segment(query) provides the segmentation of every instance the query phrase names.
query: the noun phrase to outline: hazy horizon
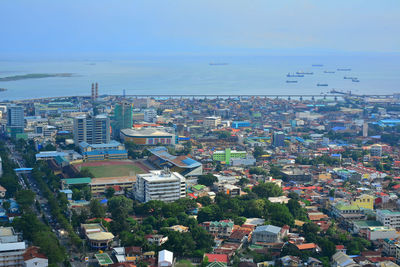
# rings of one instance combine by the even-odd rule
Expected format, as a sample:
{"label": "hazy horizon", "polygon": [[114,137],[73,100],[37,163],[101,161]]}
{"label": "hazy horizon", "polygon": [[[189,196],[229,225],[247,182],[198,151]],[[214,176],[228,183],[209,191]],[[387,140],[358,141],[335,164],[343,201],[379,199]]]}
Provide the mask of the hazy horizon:
{"label": "hazy horizon", "polygon": [[76,0],[64,1],[41,0],[35,1],[19,0],[17,1],[1,1],[0,6],[0,23],[6,27],[0,27],[0,36],[4,37],[0,45],[0,59],[6,60],[14,58],[65,58],[84,59],[88,57],[104,58],[141,55],[157,56],[168,55],[326,55],[333,54],[400,54],[400,2],[395,0],[375,1],[370,0],[334,1],[303,0],[269,1],[256,0],[251,2],[242,0],[232,1],[225,0],[215,1],[210,0],[196,1],[175,0],[175,1],[152,0],[144,1],[120,0],[112,1],[100,0],[80,1]]}

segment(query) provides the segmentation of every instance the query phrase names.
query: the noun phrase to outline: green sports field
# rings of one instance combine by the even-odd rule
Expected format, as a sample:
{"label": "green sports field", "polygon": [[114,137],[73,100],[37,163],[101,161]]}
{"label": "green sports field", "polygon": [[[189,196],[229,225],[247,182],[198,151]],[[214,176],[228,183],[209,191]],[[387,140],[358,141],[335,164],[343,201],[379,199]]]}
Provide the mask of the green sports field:
{"label": "green sports field", "polygon": [[133,176],[137,174],[145,173],[145,171],[137,166],[131,164],[128,164],[124,165],[114,165],[92,166],[83,166],[82,165],[81,170],[89,170],[96,178],[109,177]]}

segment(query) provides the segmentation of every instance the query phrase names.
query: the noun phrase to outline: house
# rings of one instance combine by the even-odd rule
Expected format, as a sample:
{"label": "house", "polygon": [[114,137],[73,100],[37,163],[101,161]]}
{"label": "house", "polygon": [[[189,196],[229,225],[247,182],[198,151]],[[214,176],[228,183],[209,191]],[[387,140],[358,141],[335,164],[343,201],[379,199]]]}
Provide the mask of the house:
{"label": "house", "polygon": [[114,235],[106,230],[103,225],[96,223],[92,223],[94,224],[81,224],[81,230],[89,242],[91,247],[94,249],[107,249],[114,238]]}
{"label": "house", "polygon": [[252,238],[252,242],[253,244],[258,242],[267,243],[274,243],[281,242],[283,237],[287,236],[288,232],[287,228],[283,228],[271,225],[262,225],[264,226],[259,226],[253,231]]}
{"label": "house", "polygon": [[163,235],[155,234],[149,234],[151,235],[146,235],[146,237],[145,237],[150,244],[157,244],[155,245],[160,246],[169,240],[167,236],[165,238]]}
{"label": "house", "polygon": [[205,253],[204,258],[208,258],[208,262],[219,262],[227,264],[228,262],[228,255],[224,254],[206,254]]}
{"label": "house", "polygon": [[232,233],[234,225],[234,223],[230,220],[223,220],[219,221],[214,221],[208,222],[204,222],[200,225],[203,227],[211,234],[218,236],[225,237],[229,237]]}
{"label": "house", "polygon": [[33,246],[27,249],[23,255],[24,262],[24,266],[27,267],[44,267],[48,266],[48,258],[43,254],[39,252],[39,247]]}
{"label": "house", "polygon": [[373,210],[374,208],[374,200],[375,198],[373,196],[365,194],[362,194],[354,199],[351,203],[351,205],[356,206],[360,208],[368,209]]}
{"label": "house", "polygon": [[172,267],[174,262],[173,252],[167,250],[163,250],[159,252],[158,259],[158,267]]}
{"label": "house", "polygon": [[351,257],[347,255],[342,252],[336,252],[332,257],[332,261],[331,266],[334,267],[351,267],[362,266],[360,265],[355,263],[355,262]]}

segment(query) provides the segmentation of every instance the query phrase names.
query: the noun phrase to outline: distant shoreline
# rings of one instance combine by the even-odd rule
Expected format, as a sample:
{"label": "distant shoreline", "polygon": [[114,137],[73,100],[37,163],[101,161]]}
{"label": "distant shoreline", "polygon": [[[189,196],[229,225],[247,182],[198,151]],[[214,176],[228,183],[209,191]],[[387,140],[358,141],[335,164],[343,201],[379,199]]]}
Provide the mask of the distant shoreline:
{"label": "distant shoreline", "polygon": [[75,75],[72,73],[56,73],[52,74],[48,73],[35,73],[37,74],[32,74],[18,75],[3,77],[0,78],[0,82],[13,81],[23,80],[30,79],[50,78],[53,77],[71,77]]}

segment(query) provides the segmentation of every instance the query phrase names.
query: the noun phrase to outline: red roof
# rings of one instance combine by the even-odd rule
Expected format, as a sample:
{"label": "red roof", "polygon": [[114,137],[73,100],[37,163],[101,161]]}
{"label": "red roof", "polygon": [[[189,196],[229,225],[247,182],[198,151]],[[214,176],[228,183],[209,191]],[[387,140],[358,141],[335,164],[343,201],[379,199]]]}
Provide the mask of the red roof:
{"label": "red roof", "polygon": [[228,263],[228,255],[224,254],[206,254],[203,256],[207,257],[209,262],[217,262]]}
{"label": "red roof", "polygon": [[39,247],[33,246],[31,247],[29,247],[23,255],[25,261],[32,259],[37,258],[47,259],[47,257],[43,254],[39,252]]}

